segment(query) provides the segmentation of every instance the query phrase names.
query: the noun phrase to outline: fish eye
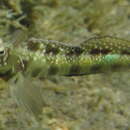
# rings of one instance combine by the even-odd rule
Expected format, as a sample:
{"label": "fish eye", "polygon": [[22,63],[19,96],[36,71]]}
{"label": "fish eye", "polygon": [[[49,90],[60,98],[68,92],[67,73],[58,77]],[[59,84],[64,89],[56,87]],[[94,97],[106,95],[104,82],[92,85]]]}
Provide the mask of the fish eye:
{"label": "fish eye", "polygon": [[6,55],[5,54],[5,48],[4,47],[0,47],[0,56]]}
{"label": "fish eye", "polygon": [[0,39],[0,56],[6,55],[5,54],[5,48],[4,48],[2,39]]}

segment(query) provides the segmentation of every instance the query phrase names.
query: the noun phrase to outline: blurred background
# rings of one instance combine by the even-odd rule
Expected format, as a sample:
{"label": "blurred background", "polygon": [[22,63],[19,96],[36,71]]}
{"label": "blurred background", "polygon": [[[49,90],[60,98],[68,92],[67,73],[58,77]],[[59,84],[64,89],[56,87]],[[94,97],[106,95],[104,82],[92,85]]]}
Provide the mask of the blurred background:
{"label": "blurred background", "polygon": [[[27,91],[32,93],[34,100],[38,103],[34,104],[29,102],[27,94],[23,92],[20,96],[17,91],[16,96],[19,100],[25,98],[23,105],[31,109],[32,113],[18,105],[14,98],[10,95],[10,88],[12,86],[0,78],[0,130],[76,130],[130,130],[130,71],[127,72],[122,72],[99,74],[77,77],[51,77],[42,81],[35,79],[30,83],[33,79],[29,79],[25,82],[18,83],[12,87],[24,85],[24,86],[28,85],[40,88],[40,92],[42,93],[43,109],[40,105],[40,99],[37,99],[37,95],[33,89]],[[6,44],[19,44],[26,43],[26,40],[32,37],[55,40],[63,42],[69,42],[73,44],[77,44],[91,37],[97,36],[108,35],[130,40],[130,0],[58,0],[0,0],[0,36]],[[36,117],[40,115],[40,119],[36,120]],[[35,105],[38,109],[35,109]]]}

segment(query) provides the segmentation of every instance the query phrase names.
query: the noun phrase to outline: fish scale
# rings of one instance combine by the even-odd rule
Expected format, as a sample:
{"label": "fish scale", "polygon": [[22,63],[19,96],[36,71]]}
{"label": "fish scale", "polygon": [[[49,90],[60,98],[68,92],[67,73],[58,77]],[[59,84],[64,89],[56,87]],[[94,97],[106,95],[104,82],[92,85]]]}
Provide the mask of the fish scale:
{"label": "fish scale", "polygon": [[101,36],[103,37],[99,37],[91,38],[81,43],[82,49],[83,47],[85,51],[91,54],[121,54],[121,55],[123,54],[130,55],[130,41],[129,41],[122,39],[110,36]]}
{"label": "fish scale", "polygon": [[[19,72],[21,72],[26,76],[28,75],[32,77],[36,77],[43,78],[47,76],[55,75],[66,76],[74,76],[91,74],[108,72],[109,71],[115,71],[126,70],[130,68],[130,41],[124,40],[122,39],[109,36],[106,36],[102,37],[97,37],[91,38],[85,41],[78,45],[74,45],[67,43],[57,42],[59,41],[47,40],[37,39],[33,38],[28,41],[26,47],[17,47],[19,48],[11,47],[3,47],[2,41],[0,44],[0,66],[0,75],[1,77],[6,76],[4,77],[9,76],[9,78]],[[4,58],[4,64],[3,62],[2,58],[3,60]]]}

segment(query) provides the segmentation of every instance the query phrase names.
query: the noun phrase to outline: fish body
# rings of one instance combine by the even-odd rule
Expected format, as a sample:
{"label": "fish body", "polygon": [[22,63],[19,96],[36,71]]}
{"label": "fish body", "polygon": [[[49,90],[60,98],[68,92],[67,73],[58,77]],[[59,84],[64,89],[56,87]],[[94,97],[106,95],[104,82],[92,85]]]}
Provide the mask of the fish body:
{"label": "fish body", "polygon": [[125,70],[130,68],[130,41],[125,40],[108,36],[104,36],[106,37],[97,37],[89,39],[85,41],[78,45],[74,45],[66,43],[62,43],[57,41],[49,40],[45,40],[32,38],[27,42],[27,46],[15,48],[16,47],[5,47],[3,50],[3,46],[4,45],[0,44],[0,55],[1,53],[0,62],[0,74],[1,76],[6,75],[12,75],[12,76],[18,73],[18,72],[22,72],[24,76],[28,75],[32,77],[37,77],[42,78],[48,76],[54,75],[67,76],[74,76],[91,74],[108,72],[109,71],[116,71]]}

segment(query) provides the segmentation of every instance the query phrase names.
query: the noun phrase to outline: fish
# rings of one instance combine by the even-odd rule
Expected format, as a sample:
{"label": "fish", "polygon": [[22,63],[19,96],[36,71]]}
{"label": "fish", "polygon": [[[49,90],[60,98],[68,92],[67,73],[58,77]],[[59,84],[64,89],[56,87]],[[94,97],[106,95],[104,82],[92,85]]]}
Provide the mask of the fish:
{"label": "fish", "polygon": [[19,72],[20,72],[25,76],[29,75],[31,77],[45,78],[44,77],[59,75],[60,76],[78,76],[91,74],[100,73],[110,72],[123,70],[124,71],[129,69],[130,67],[130,41],[110,36],[104,36],[100,37],[96,37],[88,39],[89,40],[84,41],[78,45],[76,45],[68,43],[64,43],[52,40],[48,40],[32,38],[27,41],[27,45],[24,47],[4,47],[1,40],[0,45],[0,76],[3,77],[11,77]]}

